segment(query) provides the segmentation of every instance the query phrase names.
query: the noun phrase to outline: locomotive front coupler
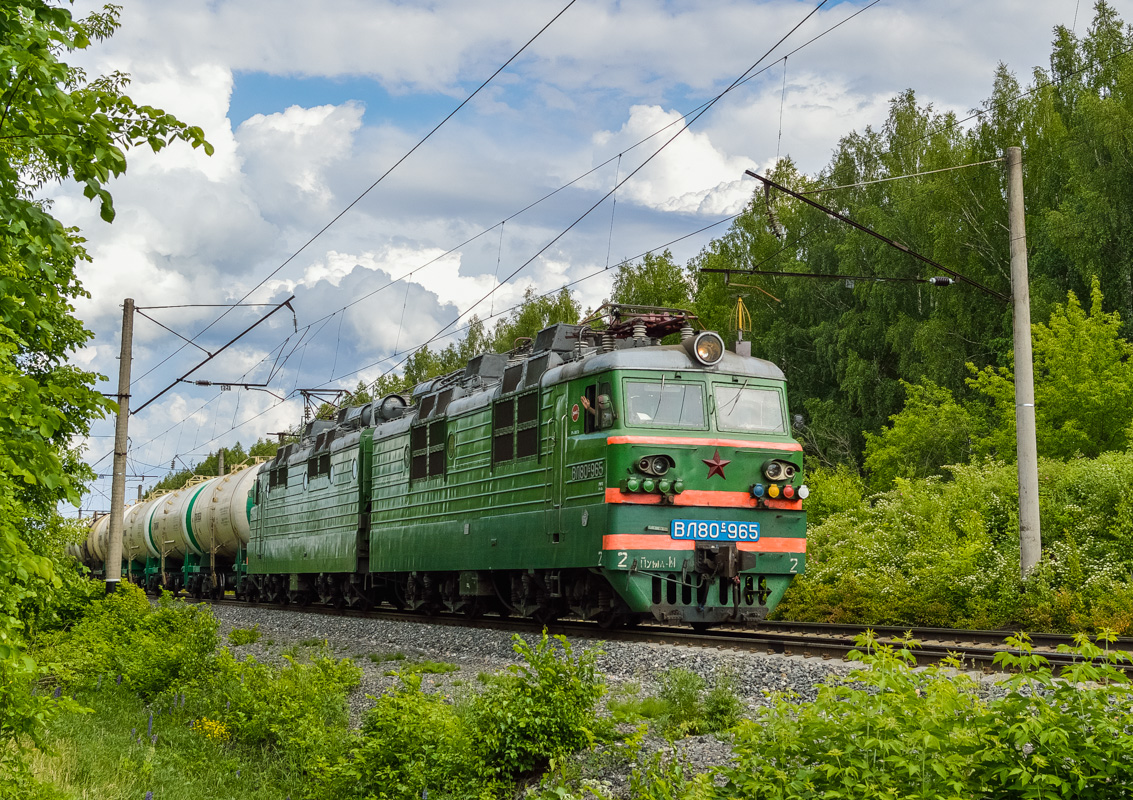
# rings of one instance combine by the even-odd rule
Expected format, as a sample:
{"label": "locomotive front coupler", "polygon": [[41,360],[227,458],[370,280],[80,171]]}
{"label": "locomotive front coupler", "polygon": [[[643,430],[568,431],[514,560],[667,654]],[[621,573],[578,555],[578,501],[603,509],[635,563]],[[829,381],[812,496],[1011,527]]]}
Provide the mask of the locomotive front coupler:
{"label": "locomotive front coupler", "polygon": [[741,553],[734,543],[721,543],[696,541],[694,555],[694,568],[696,572],[714,577],[736,578],[745,567],[747,553]]}

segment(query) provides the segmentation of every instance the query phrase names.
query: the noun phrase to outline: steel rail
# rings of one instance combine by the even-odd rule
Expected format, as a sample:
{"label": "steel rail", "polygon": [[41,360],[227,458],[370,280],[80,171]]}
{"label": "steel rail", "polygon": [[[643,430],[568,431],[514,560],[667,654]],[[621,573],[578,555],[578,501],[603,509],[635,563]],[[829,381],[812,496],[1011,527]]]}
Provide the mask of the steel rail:
{"label": "steel rail", "polygon": [[[785,622],[767,622],[755,630],[720,628],[697,633],[690,629],[650,623],[632,627],[605,629],[596,623],[567,619],[543,624],[529,618],[509,618],[487,615],[474,618],[446,612],[431,615],[382,608],[366,610],[318,605],[275,605],[226,599],[207,601],[216,605],[291,611],[299,613],[458,627],[474,626],[519,633],[537,633],[545,628],[552,635],[562,634],[598,641],[635,642],[765,653],[828,660],[847,660],[851,651],[862,650],[853,640],[867,629],[874,631],[879,644],[898,646],[908,632],[921,643],[910,651],[918,666],[941,663],[947,659],[958,659],[962,669],[987,673],[1006,672],[994,660],[998,652],[1020,653],[1019,649],[1008,647],[1003,640],[1011,632],[999,631]],[[1082,660],[1074,653],[1061,653],[1054,650],[1059,644],[1073,645],[1074,636],[1060,634],[1035,634],[1030,637],[1036,653],[1044,657],[1056,671]],[[1125,652],[1133,659],[1133,639],[1125,637],[1114,643],[1113,649]],[[1133,660],[1115,664],[1122,671],[1133,673]]]}

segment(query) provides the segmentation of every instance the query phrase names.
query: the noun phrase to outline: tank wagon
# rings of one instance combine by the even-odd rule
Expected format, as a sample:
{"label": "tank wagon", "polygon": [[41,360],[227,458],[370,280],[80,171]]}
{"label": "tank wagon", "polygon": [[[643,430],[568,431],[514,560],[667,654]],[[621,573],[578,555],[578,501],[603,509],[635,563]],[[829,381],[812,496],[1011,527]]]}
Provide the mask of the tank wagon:
{"label": "tank wagon", "polygon": [[[770,362],[750,357],[749,342],[728,350],[715,332],[694,330],[695,317],[680,310],[613,306],[602,308],[604,326],[557,324],[505,354],[482,354],[459,370],[416,386],[409,398],[393,394],[373,403],[340,409],[335,419],[308,421],[298,442],[287,444],[268,463],[137,504],[127,511],[125,540],[133,578],[149,586],[217,594],[229,589],[252,601],[367,607],[382,603],[423,612],[515,614],[545,620],[571,615],[614,626],[651,618],[703,627],[725,622],[756,623],[774,609],[793,577],[805,568],[806,534],[801,446],[792,439],[783,372]],[[93,530],[86,549],[97,556],[106,549]]]}
{"label": "tank wagon", "polygon": [[[238,466],[229,474],[211,478],[197,477],[180,489],[145,499],[125,508],[123,525],[123,575],[153,593],[165,589],[175,592],[184,590],[198,599],[206,595],[218,597],[237,585],[244,570],[244,555],[249,533],[248,508],[259,462]],[[97,570],[103,566],[109,547],[109,514],[95,518],[85,542],[72,548],[72,554]]]}

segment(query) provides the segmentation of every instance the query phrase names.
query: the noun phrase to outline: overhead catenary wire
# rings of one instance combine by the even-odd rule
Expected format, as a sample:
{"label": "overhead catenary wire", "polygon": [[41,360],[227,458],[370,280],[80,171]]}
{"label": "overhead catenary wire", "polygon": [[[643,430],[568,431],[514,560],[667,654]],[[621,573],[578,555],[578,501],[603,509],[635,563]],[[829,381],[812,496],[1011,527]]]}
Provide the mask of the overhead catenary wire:
{"label": "overhead catenary wire", "polygon": [[813,195],[837,190],[862,187],[882,183],[963,169],[971,167],[1000,163],[1004,161],[1002,157],[982,161],[894,176],[848,184],[798,191],[802,195]]}
{"label": "overhead catenary wire", "polygon": [[[839,188],[848,188],[852,186],[858,185],[860,184],[849,184],[844,187],[828,187],[818,190],[814,191],[828,191]],[[986,110],[975,113],[970,117],[965,120],[957,121],[961,123],[979,116],[980,116],[988,111]],[[1014,100],[1024,96],[1033,92],[1035,90],[1033,89],[1016,96],[1016,98],[1011,98]],[[888,180],[893,180],[897,179],[901,177],[907,177],[905,176],[894,176],[890,178],[880,179],[883,181]],[[945,168],[948,169],[958,169],[962,167],[953,167],[951,168]],[[925,174],[927,173],[914,173],[914,175]],[[859,185],[864,185],[870,182],[864,182]],[[989,163],[987,162],[977,162],[980,163]],[[935,170],[927,172],[935,172]],[[964,166],[969,166],[967,165],[961,165]],[[1121,53],[1117,55],[1122,55]],[[1040,87],[1035,87],[1038,88]],[[907,176],[910,177],[912,176]]]}
{"label": "overhead catenary wire", "polygon": [[[736,219],[741,214],[733,214],[715,221],[629,258],[624,261],[633,261],[651,254],[665,249],[675,244]],[[204,443],[193,447],[189,452],[207,446],[259,418],[288,401],[298,397],[299,393],[297,389],[293,389],[285,397],[239,423],[233,423],[230,428]],[[421,346],[414,346],[402,351],[396,351],[376,361],[319,384],[315,388],[326,386],[335,381],[344,379],[380,365],[402,354],[414,352]],[[542,299],[601,275],[608,271],[603,267],[535,297]],[[223,395],[219,393],[189,416],[137,447],[141,448],[150,444],[181,426],[210,403]],[[466,325],[447,333],[444,338],[467,332],[470,326]],[[523,305],[522,301],[500,311],[498,317],[519,308]],[[95,466],[108,455],[94,462]],[[176,452],[181,453],[179,445]]]}
{"label": "overhead catenary wire", "polygon": [[422,346],[429,344],[503,286],[544,253],[597,208],[620,187],[630,180],[671,144],[678,137],[709,110],[729,91],[734,88],[783,42],[825,5],[830,0],[822,0],[770,48],[758,60],[727,87],[708,102],[672,136],[629,173],[610,190],[552,239],[518,267],[505,279],[440,330]]}
{"label": "overhead catenary wire", "polygon": [[[501,226],[507,222],[519,216],[527,211],[551,198],[560,192],[574,185],[612,162],[616,160],[620,161],[625,152],[628,152],[646,143],[657,136],[660,135],[670,128],[680,123],[691,114],[701,112],[719,99],[719,97],[743,85],[757,77],[773,67],[778,61],[769,65],[744,77],[727,88],[722,93],[688,112],[686,114],[636,142],[610,158],[565,184],[551,191],[529,204],[523,207],[506,218],[499,223]],[[469,238],[460,244],[433,258],[424,264],[418,266],[399,277],[388,282],[382,286],[370,292],[355,299],[338,310],[343,311],[373,296],[377,293],[421,269],[430,265],[466,246],[477,239],[481,236],[491,231],[495,226],[480,232]],[[878,4],[881,0],[873,0],[870,3],[841,20],[813,37],[787,53],[783,59],[795,54],[833,32],[866,11]],[[177,308],[194,306],[217,307],[224,307],[229,309],[243,305],[273,305],[269,303],[263,304],[253,304],[240,302],[231,304],[187,304],[164,306],[148,306],[144,308]],[[178,352],[183,349],[184,345],[176,350],[167,357],[146,372],[134,381],[135,383],[150,374]],[[336,312],[331,313],[308,324],[304,329],[304,337],[311,327],[323,321],[325,326],[325,321],[333,317]],[[543,29],[524,46],[526,48],[552,23],[548,23]],[[570,5],[568,4],[551,22],[553,23]],[[706,230],[720,223],[714,223],[701,230]],[[294,386],[298,386],[299,375],[297,370],[296,382]],[[681,237],[673,241],[674,243],[681,240],[687,237]],[[303,360],[301,356],[299,369],[301,370]],[[245,299],[250,296],[251,292],[245,295]],[[306,348],[306,344],[302,348],[305,354]],[[494,77],[498,74],[499,70],[491,76]],[[219,318],[209,325],[209,327],[220,319]],[[207,328],[197,334],[198,336],[203,333]],[[316,337],[322,328],[314,334]],[[272,276],[268,278],[261,282],[261,285]],[[471,99],[471,96],[464,101],[466,102]],[[514,56],[507,63],[514,60]],[[487,82],[479,87],[482,88]]]}
{"label": "overhead catenary wire", "polygon": [[[569,9],[578,1],[569,0],[564,7],[533,36],[423,137],[344,208],[271,272],[246,293],[235,305],[241,304],[249,297],[302,253],[315,241],[365,197],[427,141],[517,58]],[[193,336],[194,340],[220,321],[230,312],[231,307]],[[137,379],[141,380],[187,345],[183,345]]]}
{"label": "overhead catenary wire", "polygon": [[[749,68],[748,72],[749,74],[746,73],[730,85],[721,93],[705,103],[699,106],[691,112],[680,119],[675,120],[657,131],[645,137],[629,147],[624,149],[616,155],[607,160],[601,164],[597,165],[595,168],[584,173],[574,180],[557,189],[556,189],[544,196],[522,208],[514,214],[510,216],[501,222],[500,225],[504,224],[508,220],[512,219],[517,216],[521,214],[549,198],[553,196],[559,192],[583,179],[594,172],[613,161],[616,160],[620,161],[625,152],[626,152],[640,146],[645,143],[654,138],[658,135],[662,134],[666,130],[682,122],[686,122],[685,128],[682,128],[682,131],[697,118],[705,111],[709,108],[716,102],[724,95],[740,86],[745,84],[759,75],[764,73],[768,69],[772,68],[775,64],[773,63],[757,71],[753,72]],[[833,25],[805,42],[792,50],[785,56],[784,55],[783,60],[796,53],[834,31],[872,7],[877,4],[881,0],[875,0],[867,5],[857,10],[852,14],[841,20]],[[325,322],[332,318],[335,312],[330,313],[327,317],[313,322],[304,327],[304,331],[300,339],[284,361],[284,364],[286,364],[288,359],[290,359],[294,354],[296,350],[301,350],[305,353],[307,345],[311,343],[309,342],[311,341],[303,342],[303,339],[310,333],[311,327],[319,322],[324,322],[323,327],[325,327]],[[685,239],[729,221],[735,219],[738,215],[732,215],[723,219],[705,226],[691,233],[684,236],[678,237],[670,242],[669,244],[673,244],[681,241]],[[433,263],[446,255],[450,254],[461,247],[465,246],[469,243],[485,233],[491,230],[490,228],[475,236],[471,237],[460,245],[435,258],[430,260],[427,264]],[[345,306],[339,310],[344,310],[374,294],[384,288],[402,279],[403,278],[399,278],[389,282],[382,287],[361,297],[357,298],[350,303]],[[237,306],[242,305],[262,305],[260,304],[235,303],[231,304],[192,304],[199,306],[207,306],[224,307],[230,309]],[[184,420],[172,427],[162,434],[160,434],[152,439],[147,444],[151,443],[162,436],[167,435],[175,427],[181,426],[183,429],[184,422],[188,420]],[[616,185],[613,190],[609,193],[607,193],[607,197],[611,194],[616,191],[617,187],[625,183],[626,180],[616,181]],[[170,305],[172,306],[150,306],[146,308],[170,308],[187,307],[185,306]],[[780,44],[792,33],[799,27],[797,25],[794,29],[785,36],[775,45],[776,47]],[[808,18],[825,4],[824,2],[818,5],[803,21],[804,21]],[[417,267],[411,270],[405,274],[407,275],[402,277],[410,276],[421,267]],[[506,284],[510,277],[502,283],[498,285],[489,296],[493,294],[495,290],[501,287]],[[566,9],[570,7],[569,3],[551,22],[558,18]],[[212,400],[205,403],[198,411],[193,413],[199,413],[199,411],[204,409]],[[152,368],[149,372],[145,373],[142,377],[148,374],[160,366],[160,362],[159,364]],[[688,114],[697,114],[692,120],[687,120]],[[538,35],[538,34],[534,37],[523,47],[526,47],[530,45]],[[433,336],[425,344],[436,340],[437,336]],[[302,367],[302,358],[301,358],[299,367],[297,370],[297,372],[301,371]],[[222,396],[222,393],[218,393],[213,399],[214,400]],[[573,285],[580,281],[573,281],[566,285]],[[381,179],[377,180],[371,187],[376,186]],[[284,266],[286,264],[281,264],[279,268],[277,268],[276,272]],[[263,281],[258,285],[261,285],[272,276],[270,276]],[[318,234],[311,239],[308,244],[316,238],[317,238]],[[586,276],[579,280],[584,280],[592,276]],[[354,372],[346,374],[353,374],[361,370],[355,370]],[[509,63],[514,60],[515,56],[507,62]],[[604,197],[598,202],[601,203],[606,198]],[[251,292],[245,295],[245,298],[250,296]],[[482,300],[475,304],[477,307],[482,301]],[[464,101],[466,102],[471,99],[471,96]],[[767,52],[769,53],[773,51],[774,47]],[[580,217],[574,224],[575,224],[582,219]],[[459,321],[460,317],[453,321],[455,322]],[[494,77],[499,71],[498,69],[496,74],[495,72],[492,77]],[[543,30],[540,31],[541,34],[546,28],[546,25]],[[482,87],[487,83],[486,81],[484,85],[483,83],[480,88],[484,88]],[[551,242],[548,247],[552,245],[555,242]],[[507,64],[500,68],[502,69],[507,66]],[[284,365],[280,365],[280,369],[282,369]],[[650,251],[646,251],[646,253],[653,252],[652,250]],[[535,255],[536,258],[542,253]],[[318,335],[318,331],[315,334],[316,337]],[[220,319],[219,317],[213,324]],[[409,154],[407,152],[406,156],[407,158]],[[261,304],[264,305],[272,305],[270,304]],[[203,329],[200,333],[204,333]],[[296,379],[298,382],[298,374]],[[638,169],[642,168],[639,165]],[[288,397],[292,396],[289,393]],[[549,25],[552,23],[548,23],[548,27]],[[756,62],[757,65],[760,62]],[[640,165],[644,167],[644,164]],[[502,234],[502,228],[501,230],[501,236]],[[305,248],[308,245],[304,245]],[[668,244],[663,246],[669,246]],[[194,415],[190,415],[190,419],[191,417]],[[586,217],[585,213],[583,216]],[[331,380],[334,381],[333,377]],[[767,56],[765,54],[764,58]],[[800,21],[800,25],[802,24]],[[325,231],[325,227],[323,230]]]}
{"label": "overhead catenary wire", "polygon": [[[503,225],[545,202],[621,158],[626,154],[647,143],[671,128],[676,126],[692,115],[702,111],[719,97],[708,100],[685,112],[678,118],[670,122],[571,180],[545,194],[508,216],[496,225]],[[882,0],[873,1],[831,26],[789,52],[785,56],[745,77],[720,93],[725,95],[771,69],[782,60],[797,53],[831,33],[878,4]],[[465,247],[491,231],[497,226],[484,229],[451,248],[367,293],[352,300],[338,310],[345,310],[364,301],[404,279],[409,275],[433,264]],[[309,324],[316,324],[338,312],[332,312]]]}

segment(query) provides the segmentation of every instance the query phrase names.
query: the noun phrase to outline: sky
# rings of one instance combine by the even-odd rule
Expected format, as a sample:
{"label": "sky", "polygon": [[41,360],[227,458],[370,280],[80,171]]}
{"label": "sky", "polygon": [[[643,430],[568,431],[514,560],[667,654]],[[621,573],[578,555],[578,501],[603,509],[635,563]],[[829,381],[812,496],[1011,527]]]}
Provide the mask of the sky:
{"label": "sky", "polygon": [[[73,362],[110,378],[98,390],[116,391],[123,299],[130,296],[146,315],[134,317],[131,404],[137,409],[291,295],[296,299],[196,372],[190,380],[266,384],[265,391],[179,383],[131,418],[127,494],[238,440],[245,445],[303,420],[299,389],[351,388],[395,368],[407,353],[445,330],[458,334],[471,313],[492,323],[527,292],[553,292],[567,284],[585,310],[607,298],[617,263],[668,246],[682,264],[728,225],[693,234],[740,211],[755,186],[744,170],[764,170],[785,156],[811,175],[824,168],[842,135],[884,123],[890,99],[911,87],[921,103],[966,116],[990,94],[995,66],[1003,61],[1026,85],[1034,68],[1047,66],[1054,25],[1085,32],[1094,11],[1080,0],[859,0],[825,3],[784,0],[577,0],[479,93],[392,171],[398,161],[565,7],[569,0],[338,0],[213,0],[207,3],[120,0],[122,25],[114,37],[70,58],[92,75],[118,70],[131,74],[128,95],[203,128],[215,155],[177,143],[158,154],[131,149],[127,174],[110,185],[118,217],[108,226],[72,183],[47,189],[57,218],[82,229],[92,261],[79,271],[90,298],[76,302],[76,312],[95,336]],[[83,513],[109,508],[112,417],[94,424],[85,452],[98,474]],[[697,109],[758,63],[758,74],[723,98],[642,167]],[[1133,19],[1133,0],[1111,2],[1124,19]],[[82,17],[97,4],[76,0],[73,13]],[[640,166],[610,199],[602,196]]]}

